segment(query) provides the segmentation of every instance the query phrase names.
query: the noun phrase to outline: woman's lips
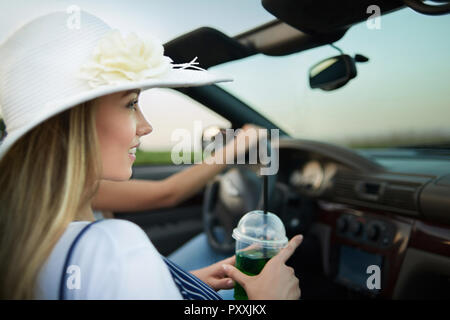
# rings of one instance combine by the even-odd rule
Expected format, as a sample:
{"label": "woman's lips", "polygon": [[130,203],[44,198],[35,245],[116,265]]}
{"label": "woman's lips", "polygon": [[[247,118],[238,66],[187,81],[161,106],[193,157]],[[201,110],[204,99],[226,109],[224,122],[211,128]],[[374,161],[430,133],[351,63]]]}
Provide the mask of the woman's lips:
{"label": "woman's lips", "polygon": [[136,155],[135,154],[137,150],[137,147],[134,147],[130,149],[128,153],[129,156],[132,161],[134,161],[136,159]]}

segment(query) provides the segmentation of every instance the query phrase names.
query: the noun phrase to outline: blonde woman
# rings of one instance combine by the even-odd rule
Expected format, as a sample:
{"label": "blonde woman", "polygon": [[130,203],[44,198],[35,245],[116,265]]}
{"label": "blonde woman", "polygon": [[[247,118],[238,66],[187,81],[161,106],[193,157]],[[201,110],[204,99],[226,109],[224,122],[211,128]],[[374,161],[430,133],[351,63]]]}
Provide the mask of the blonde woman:
{"label": "blonde woman", "polygon": [[133,34],[125,38],[98,18],[82,11],[80,29],[68,28],[66,12],[57,12],[39,17],[21,27],[0,45],[0,98],[7,134],[0,146],[0,299],[221,299],[215,291],[232,287],[232,279],[242,284],[251,299],[297,299],[300,295],[298,280],[285,262],[301,242],[301,236],[294,237],[288,246],[269,262],[257,277],[248,277],[233,267],[233,257],[192,273],[186,272],[168,260],[160,256],[141,228],[127,221],[112,219],[93,222],[92,201],[101,180],[125,181],[130,178],[134,155],[130,150],[139,145],[139,138],[151,132],[152,128],[143,116],[138,104],[139,91],[157,87],[199,86],[229,80],[200,69],[193,63],[177,65],[164,55],[162,45],[154,39],[142,40]]}
{"label": "blonde woman", "polygon": [[[148,180],[134,180],[118,181],[104,180],[99,183],[99,188],[92,203],[94,210],[109,212],[111,211],[116,212],[150,210],[175,206],[198,193],[209,181],[226,168],[226,162],[220,162],[208,164],[205,160],[205,162],[191,167],[169,177],[165,179],[156,181]],[[237,156],[238,154],[247,152],[251,145],[256,144],[256,136],[246,134],[248,130],[256,130],[261,128],[251,124],[246,124],[241,129],[234,140],[234,145],[227,145],[221,153],[222,155],[231,154]]]}

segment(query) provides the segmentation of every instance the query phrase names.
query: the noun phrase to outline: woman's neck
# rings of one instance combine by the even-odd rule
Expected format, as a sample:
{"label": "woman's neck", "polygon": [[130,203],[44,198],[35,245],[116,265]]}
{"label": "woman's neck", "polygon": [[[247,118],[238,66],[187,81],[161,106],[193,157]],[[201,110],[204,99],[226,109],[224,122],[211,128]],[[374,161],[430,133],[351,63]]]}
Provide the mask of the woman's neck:
{"label": "woman's neck", "polygon": [[95,221],[95,220],[92,208],[90,202],[89,204],[85,206],[82,210],[79,211],[75,217],[74,221]]}

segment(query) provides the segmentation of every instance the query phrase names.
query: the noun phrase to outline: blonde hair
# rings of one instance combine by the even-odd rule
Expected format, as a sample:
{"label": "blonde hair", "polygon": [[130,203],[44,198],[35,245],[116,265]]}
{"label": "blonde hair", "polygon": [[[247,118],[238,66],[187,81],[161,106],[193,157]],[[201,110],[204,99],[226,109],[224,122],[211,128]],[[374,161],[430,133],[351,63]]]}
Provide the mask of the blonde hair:
{"label": "blonde hair", "polygon": [[0,299],[31,299],[35,297],[37,277],[41,268],[70,222],[73,221],[78,211],[90,201],[97,191],[101,168],[95,122],[96,104],[94,100],[69,109],[45,121],[18,140],[0,162]]}

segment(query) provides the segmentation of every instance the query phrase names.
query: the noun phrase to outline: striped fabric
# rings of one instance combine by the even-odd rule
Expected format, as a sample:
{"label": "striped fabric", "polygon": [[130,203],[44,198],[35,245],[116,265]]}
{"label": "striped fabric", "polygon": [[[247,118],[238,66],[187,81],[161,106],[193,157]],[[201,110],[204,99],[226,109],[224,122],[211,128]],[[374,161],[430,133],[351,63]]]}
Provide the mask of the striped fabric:
{"label": "striped fabric", "polygon": [[217,294],[214,290],[205,283],[193,275],[185,271],[174,263],[166,258],[162,257],[164,261],[167,265],[176,285],[178,287],[183,299],[188,300],[222,300],[221,296]]}

